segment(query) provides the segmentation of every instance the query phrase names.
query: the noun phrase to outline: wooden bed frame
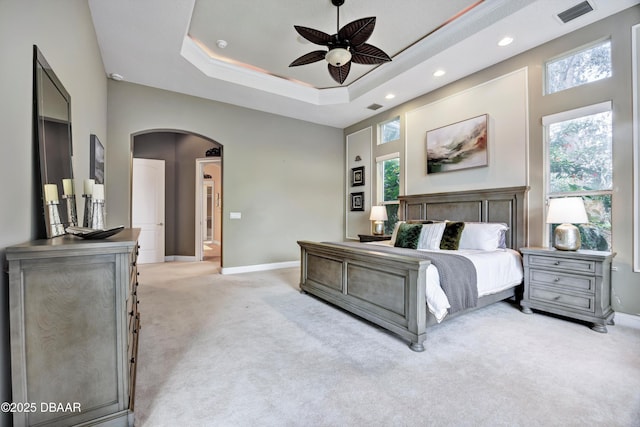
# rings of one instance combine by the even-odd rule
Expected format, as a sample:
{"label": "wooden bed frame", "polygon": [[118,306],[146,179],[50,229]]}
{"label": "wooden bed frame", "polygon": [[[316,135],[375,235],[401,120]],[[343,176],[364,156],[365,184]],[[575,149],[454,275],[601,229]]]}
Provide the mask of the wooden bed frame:
{"label": "wooden bed frame", "polygon": [[[423,352],[427,326],[437,323],[427,307],[425,286],[426,270],[431,261],[379,252],[374,249],[363,249],[347,247],[336,244],[305,241],[298,241],[301,248],[301,272],[300,289],[376,324],[410,341],[410,349]],[[527,245],[526,198],[527,186],[495,189],[420,195],[400,196],[399,217],[404,220],[430,219],[475,222],[502,222],[510,226],[506,238],[506,246],[516,250]],[[476,309],[501,300],[516,296],[516,287],[502,292],[480,298]],[[462,314],[472,310],[466,310],[455,314]],[[445,319],[456,317],[448,315]]]}

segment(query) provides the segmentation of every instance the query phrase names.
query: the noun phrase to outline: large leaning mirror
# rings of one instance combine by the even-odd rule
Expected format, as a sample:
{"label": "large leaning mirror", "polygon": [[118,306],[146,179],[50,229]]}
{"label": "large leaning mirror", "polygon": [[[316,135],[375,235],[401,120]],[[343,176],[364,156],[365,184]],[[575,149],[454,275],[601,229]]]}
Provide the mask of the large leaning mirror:
{"label": "large leaning mirror", "polygon": [[64,234],[67,226],[74,225],[76,209],[73,181],[71,115],[71,103],[70,96],[36,45],[33,45],[33,101],[34,143],[37,154],[39,181],[39,198],[43,215],[42,228],[38,233],[49,238]]}

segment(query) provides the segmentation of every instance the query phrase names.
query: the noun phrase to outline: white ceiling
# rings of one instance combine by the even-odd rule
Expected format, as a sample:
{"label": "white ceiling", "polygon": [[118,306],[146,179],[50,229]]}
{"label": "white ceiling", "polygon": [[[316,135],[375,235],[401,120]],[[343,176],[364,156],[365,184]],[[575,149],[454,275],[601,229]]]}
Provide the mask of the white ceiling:
{"label": "white ceiling", "polygon": [[[298,67],[287,67],[292,61],[303,54],[323,47],[302,42],[292,26],[300,25],[332,34],[336,33],[336,9],[329,0],[108,0],[88,0],[107,76],[119,73],[125,81],[200,97],[335,127],[343,128],[543,43],[639,3],[640,0],[589,0],[595,10],[566,24],[555,16],[583,0],[404,0],[396,2],[385,0],[346,0],[340,11],[340,27],[356,19],[372,16],[377,17],[375,30],[368,41],[391,56],[393,61],[376,66],[353,64],[348,78],[341,87],[331,79],[324,61]],[[497,41],[508,34],[515,41],[507,47],[497,47]],[[439,68],[447,73],[438,79],[432,75]],[[375,103],[384,106],[375,112],[366,107]],[[225,40],[228,46],[221,50],[216,44],[217,40]],[[395,99],[384,99],[389,92],[395,94]]]}

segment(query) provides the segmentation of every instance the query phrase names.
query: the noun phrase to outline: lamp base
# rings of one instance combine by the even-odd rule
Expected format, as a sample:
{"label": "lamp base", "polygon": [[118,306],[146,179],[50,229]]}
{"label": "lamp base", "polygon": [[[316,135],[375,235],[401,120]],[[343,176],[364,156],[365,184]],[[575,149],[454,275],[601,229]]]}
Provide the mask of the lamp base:
{"label": "lamp base", "polygon": [[374,223],[374,227],[373,234],[376,235],[380,235],[384,234],[384,221],[375,221]]}
{"label": "lamp base", "polygon": [[559,250],[569,251],[573,251],[578,250],[581,246],[581,240],[579,230],[577,227],[571,224],[565,224],[561,224],[556,227],[554,233],[554,247]]}

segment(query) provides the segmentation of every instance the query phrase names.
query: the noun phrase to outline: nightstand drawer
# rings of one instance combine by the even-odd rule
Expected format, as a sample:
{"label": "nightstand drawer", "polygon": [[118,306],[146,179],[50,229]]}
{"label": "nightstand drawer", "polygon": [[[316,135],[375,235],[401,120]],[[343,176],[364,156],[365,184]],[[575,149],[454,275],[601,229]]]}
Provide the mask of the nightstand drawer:
{"label": "nightstand drawer", "polygon": [[529,279],[532,284],[543,284],[548,286],[565,288],[593,293],[595,288],[595,278],[591,276],[585,276],[566,274],[553,271],[530,269],[529,274]]}
{"label": "nightstand drawer", "polygon": [[594,261],[577,259],[566,259],[558,257],[530,255],[529,260],[529,266],[534,267],[555,268],[563,270],[569,270],[573,271],[594,274],[596,267],[596,262]]}
{"label": "nightstand drawer", "polygon": [[558,292],[554,289],[550,289],[536,286],[531,286],[529,290],[529,298],[534,301],[545,302],[543,303],[555,305],[561,308],[566,308],[578,310],[590,313],[594,313],[594,297],[587,296],[573,295]]}

